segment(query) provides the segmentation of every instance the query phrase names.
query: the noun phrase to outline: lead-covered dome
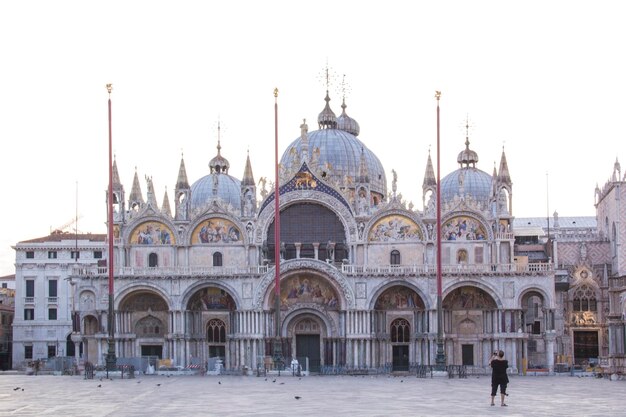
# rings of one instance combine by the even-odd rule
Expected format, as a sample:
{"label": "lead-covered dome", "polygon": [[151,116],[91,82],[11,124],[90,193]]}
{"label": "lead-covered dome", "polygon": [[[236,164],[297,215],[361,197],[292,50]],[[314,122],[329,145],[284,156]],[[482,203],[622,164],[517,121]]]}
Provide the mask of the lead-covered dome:
{"label": "lead-covered dome", "polygon": [[205,206],[210,202],[218,198],[225,202],[230,204],[236,209],[241,209],[241,181],[232,176],[228,175],[229,164],[228,160],[221,155],[221,149],[220,142],[218,139],[218,154],[209,162],[210,174],[205,176],[194,182],[191,188],[191,210],[199,209]]}
{"label": "lead-covered dome", "polygon": [[460,196],[465,196],[469,195],[475,200],[481,202],[487,202],[491,199],[492,183],[492,177],[485,172],[473,167],[463,167],[445,176],[441,181],[441,195],[442,201],[452,201],[456,195]]}
{"label": "lead-covered dome", "polygon": [[478,154],[469,148],[469,139],[466,137],[466,148],[458,154],[457,161],[460,165],[460,168],[444,177],[441,181],[441,197],[444,202],[453,200],[455,196],[463,197],[470,196],[476,201],[486,204],[492,199],[493,182],[492,176],[485,172],[475,167],[478,160]]}
{"label": "lead-covered dome", "polygon": [[[359,132],[359,127],[355,120],[347,117],[344,106],[343,118],[335,118],[334,114],[329,105],[330,99],[327,92],[325,99],[326,105],[318,117],[319,130],[305,133],[295,140],[287,147],[280,160],[281,165],[292,171],[300,168],[301,158],[303,147],[308,147],[309,161],[316,161],[322,176],[328,175],[331,181],[353,188],[362,175],[367,177],[370,185],[370,192],[377,194],[380,200],[385,199],[386,195],[386,177],[384,169],[378,157],[360,140],[356,136]],[[361,160],[362,156],[365,167],[361,170]],[[341,130],[339,126],[349,130]]]}

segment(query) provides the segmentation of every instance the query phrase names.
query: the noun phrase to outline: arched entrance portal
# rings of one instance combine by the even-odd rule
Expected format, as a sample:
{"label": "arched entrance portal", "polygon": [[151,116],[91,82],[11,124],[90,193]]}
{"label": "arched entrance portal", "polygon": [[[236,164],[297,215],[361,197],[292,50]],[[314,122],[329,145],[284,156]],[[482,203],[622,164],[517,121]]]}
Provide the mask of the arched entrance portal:
{"label": "arched entrance portal", "polygon": [[411,362],[422,364],[428,363],[427,315],[425,311],[425,305],[421,297],[413,289],[403,285],[394,285],[384,290],[376,299],[374,311],[373,329],[376,335],[376,350],[380,352],[376,365],[380,366],[391,362],[393,371],[400,372],[409,371]]}
{"label": "arched entrance portal", "polygon": [[120,332],[134,334],[134,340],[123,341],[120,345],[121,354],[125,357],[134,357],[138,356],[149,357],[151,364],[155,365],[157,359],[162,359],[169,356],[171,352],[165,345],[165,336],[168,332],[168,303],[159,295],[149,290],[138,290],[129,294],[120,304],[118,313],[120,324]]}
{"label": "arched entrance portal", "polygon": [[233,298],[226,290],[215,287],[205,287],[195,292],[191,297],[187,305],[187,329],[192,336],[190,340],[190,346],[191,356],[203,362],[210,361],[210,367],[213,360],[221,359],[226,367],[232,366],[230,355],[227,348],[229,340],[228,335],[234,331],[231,326],[231,313],[236,310],[236,304]]}
{"label": "arched entrance portal", "polygon": [[[310,272],[303,271],[285,278],[281,284],[281,309],[284,315],[284,323],[283,328],[288,338],[288,348],[282,350],[286,360],[290,363],[292,355],[300,362],[308,360],[309,369],[302,368],[312,372],[319,372],[321,366],[325,364],[334,364],[338,359],[338,341],[331,338],[332,330],[327,327],[339,321],[339,309],[341,303],[336,289],[326,277]],[[275,295],[271,293],[268,301],[273,304]]]}
{"label": "arched entrance portal", "polygon": [[444,312],[444,331],[446,335],[446,350],[449,356],[448,363],[452,364],[472,366],[483,363],[483,358],[487,358],[491,350],[489,339],[486,334],[494,332],[490,324],[497,308],[496,302],[490,295],[480,288],[471,286],[463,286],[452,291],[444,298],[442,305]]}
{"label": "arched entrance portal", "polygon": [[323,338],[326,333],[323,321],[318,317],[312,314],[306,313],[299,315],[290,322],[288,330],[291,340],[293,355],[305,370],[305,366],[308,362],[308,370],[311,372],[319,372],[322,364],[322,342]]}

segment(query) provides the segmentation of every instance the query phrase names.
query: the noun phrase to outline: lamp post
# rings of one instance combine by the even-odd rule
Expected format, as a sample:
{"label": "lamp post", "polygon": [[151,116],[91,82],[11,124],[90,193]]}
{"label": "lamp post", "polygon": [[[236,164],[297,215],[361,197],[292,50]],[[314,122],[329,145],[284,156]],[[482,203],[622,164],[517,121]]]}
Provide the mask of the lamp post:
{"label": "lamp post", "polygon": [[108,264],[108,319],[108,349],[106,357],[106,365],[107,373],[114,370],[116,366],[115,344],[114,337],[115,330],[114,305],[114,284],[113,273],[114,269],[113,238],[113,190],[112,155],[112,131],[111,100],[112,84],[107,84],[106,87],[109,95],[108,104],[108,126],[109,130],[108,147],[109,152],[108,167],[109,180],[108,193]]}
{"label": "lamp post", "polygon": [[440,112],[439,103],[441,95],[441,91],[436,91],[435,97],[437,101],[437,108],[436,112],[437,116],[437,167],[436,222],[436,226],[437,254],[436,258],[437,266],[437,320],[437,336],[436,371],[444,371],[446,363],[444,348],[443,331],[442,289],[442,269],[441,253],[442,249],[441,224],[441,193],[440,170]]}
{"label": "lamp post", "polygon": [[274,362],[280,373],[284,360],[282,350],[282,342],[280,334],[280,263],[281,259],[280,252],[280,216],[279,193],[279,171],[278,148],[278,107],[277,103],[278,89],[274,88],[275,106],[275,179],[274,190],[275,196],[275,228],[274,233],[275,253],[275,336],[273,348],[274,358]]}

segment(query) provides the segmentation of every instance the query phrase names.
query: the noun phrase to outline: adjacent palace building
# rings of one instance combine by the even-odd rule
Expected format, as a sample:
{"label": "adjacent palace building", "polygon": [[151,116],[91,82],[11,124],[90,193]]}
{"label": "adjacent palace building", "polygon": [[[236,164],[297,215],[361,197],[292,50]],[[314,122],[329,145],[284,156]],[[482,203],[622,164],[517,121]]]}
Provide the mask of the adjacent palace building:
{"label": "adjacent palace building", "polygon": [[[599,364],[616,372],[624,372],[626,292],[626,252],[621,242],[626,236],[626,198],[624,178],[616,161],[612,179],[596,193],[596,217],[562,218],[514,218],[513,213],[513,184],[503,149],[498,170],[488,173],[478,168],[478,153],[471,149],[469,138],[459,138],[458,168],[437,182],[429,154],[423,179],[421,208],[405,202],[398,191],[395,171],[389,185],[381,160],[369,150],[356,120],[346,114],[345,99],[339,117],[330,109],[328,92],[314,131],[303,122],[299,135],[285,150],[279,164],[280,242],[275,242],[275,186],[264,178],[255,181],[249,154],[241,180],[230,174],[228,160],[222,155],[218,132],[217,155],[209,161],[207,175],[189,183],[183,158],[175,183],[172,207],[166,192],[160,206],[149,177],[144,195],[137,172],[128,194],[113,164],[115,350],[117,358],[160,357],[182,366],[207,363],[210,358],[220,357],[228,370],[272,366],[277,326],[287,364],[294,357],[307,361],[311,373],[337,367],[401,371],[435,363],[437,328],[436,235],[442,235],[443,327],[446,364],[487,368],[490,355],[496,348],[504,350],[515,373],[537,368],[552,372],[570,364]],[[57,233],[16,244],[16,294],[13,336],[13,367],[18,368],[30,360],[58,356],[74,357],[82,363],[104,364],[108,339],[108,244],[106,235]],[[280,253],[280,322],[275,326],[275,253]],[[436,229],[436,187],[441,192],[441,230]]]}

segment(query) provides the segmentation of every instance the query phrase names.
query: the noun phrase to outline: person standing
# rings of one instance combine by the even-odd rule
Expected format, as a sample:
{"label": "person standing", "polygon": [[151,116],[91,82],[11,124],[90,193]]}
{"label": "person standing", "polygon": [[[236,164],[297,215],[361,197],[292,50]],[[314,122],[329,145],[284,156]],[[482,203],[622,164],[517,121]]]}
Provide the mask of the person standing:
{"label": "person standing", "polygon": [[489,362],[492,369],[491,389],[491,406],[495,405],[494,401],[499,386],[500,388],[501,406],[508,406],[505,403],[506,390],[509,380],[507,375],[508,361],[504,359],[504,352],[501,350],[494,352]]}

